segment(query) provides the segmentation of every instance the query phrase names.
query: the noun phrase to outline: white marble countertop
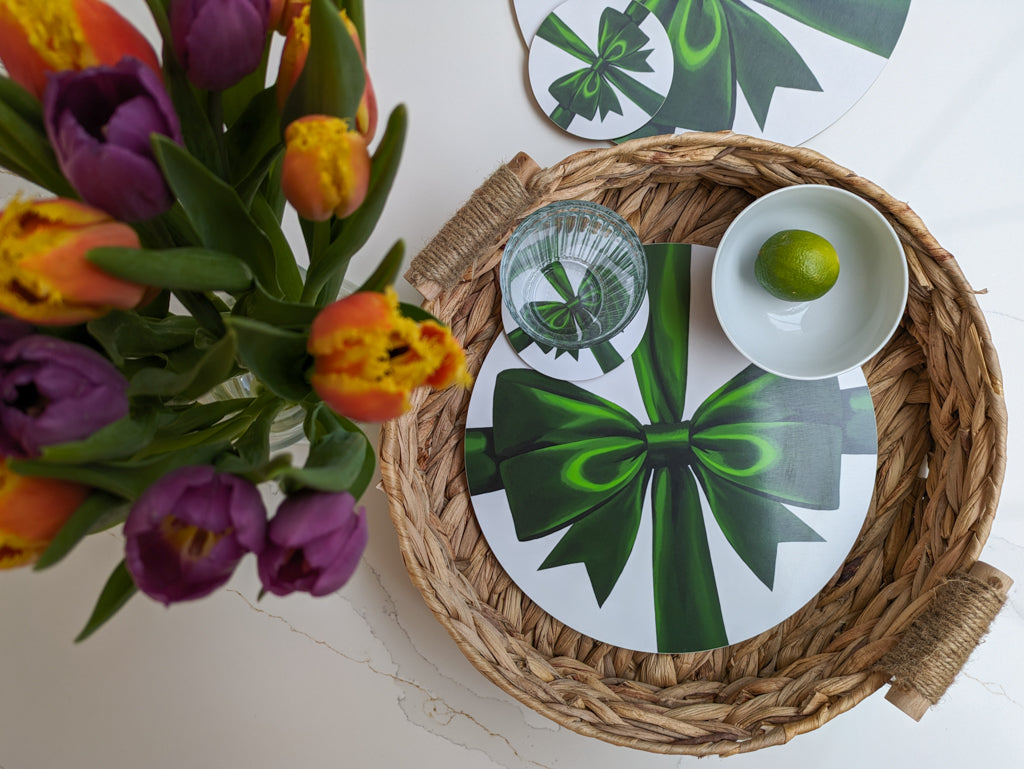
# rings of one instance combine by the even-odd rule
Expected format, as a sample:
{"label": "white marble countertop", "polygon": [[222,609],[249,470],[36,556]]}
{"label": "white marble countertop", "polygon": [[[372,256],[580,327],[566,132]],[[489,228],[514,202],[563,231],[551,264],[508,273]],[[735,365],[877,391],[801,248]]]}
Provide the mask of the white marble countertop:
{"label": "white marble countertop", "polygon": [[[0,576],[0,769],[239,767],[504,767],[508,769],[633,766],[638,768],[688,766],[694,759],[641,753],[577,735],[531,711],[490,683],[469,664],[430,613],[406,574],[382,492],[366,494],[372,535],[362,566],[346,588],[327,599],[267,598],[258,604],[255,568],[242,567],[228,586],[206,600],[168,610],[138,597],[92,639],[76,647],[72,642],[122,548],[118,533],[95,535],[58,568],[38,574],[23,569]],[[875,85],[837,123],[805,143],[910,203],[977,289],[1000,357],[1010,418],[1008,467],[998,514],[983,559],[1018,579],[1005,608],[944,699],[917,724],[876,694],[855,708],[787,745],[722,760],[738,767],[852,766],[972,766],[1000,769],[1018,766],[1024,747],[1024,597],[1024,475],[1016,471],[1022,460],[1024,347],[1021,284],[1024,279],[1024,146],[1014,125],[1024,120],[1024,5],[1007,0],[916,0],[899,44]],[[414,254],[499,164],[524,149],[545,167],[590,144],[561,133],[537,111],[525,87],[524,52],[508,0],[425,3],[418,0],[368,0],[369,59],[384,113],[399,100],[410,107],[411,130],[394,195],[366,252],[372,262],[400,235]],[[141,25],[148,21],[142,0],[114,2]],[[407,285],[403,298],[417,300]]]}

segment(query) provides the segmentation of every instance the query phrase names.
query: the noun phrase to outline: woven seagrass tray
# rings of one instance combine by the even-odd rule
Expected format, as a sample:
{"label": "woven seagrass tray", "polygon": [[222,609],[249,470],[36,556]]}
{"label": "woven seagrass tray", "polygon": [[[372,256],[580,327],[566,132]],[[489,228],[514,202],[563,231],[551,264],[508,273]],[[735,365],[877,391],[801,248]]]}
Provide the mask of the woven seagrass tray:
{"label": "woven seagrass tray", "polygon": [[[474,374],[501,329],[497,264],[508,236],[524,215],[551,201],[576,198],[599,202],[621,213],[646,242],[685,242],[715,246],[734,216],[756,197],[789,184],[822,184],[845,188],[868,200],[885,215],[902,241],[910,273],[909,300],[900,328],[886,347],[864,367],[875,405],[879,436],[875,494],[864,528],[844,565],[810,603],[777,627],[744,642],[709,652],[673,655],[640,653],[597,642],[556,621],[530,601],[508,577],[491,552],[473,516],[463,466],[463,431],[469,392],[458,388],[415,395],[412,411],[383,427],[380,444],[382,478],[407,569],[427,604],[474,666],[495,684],[538,712],[581,734],[648,751],[702,755],[744,752],[779,744],[820,726],[890,682],[893,699],[918,718],[941,695],[1000,607],[1009,578],[977,561],[993,522],[1005,466],[1006,420],[999,364],[982,314],[959,267],[910,208],[876,185],[814,152],[729,133],[689,134],[638,139],[612,148],[582,151],[545,170],[522,154],[493,174],[415,260],[406,276],[427,298],[424,307],[449,324],[465,347]],[[934,658],[949,658],[935,670]]]}

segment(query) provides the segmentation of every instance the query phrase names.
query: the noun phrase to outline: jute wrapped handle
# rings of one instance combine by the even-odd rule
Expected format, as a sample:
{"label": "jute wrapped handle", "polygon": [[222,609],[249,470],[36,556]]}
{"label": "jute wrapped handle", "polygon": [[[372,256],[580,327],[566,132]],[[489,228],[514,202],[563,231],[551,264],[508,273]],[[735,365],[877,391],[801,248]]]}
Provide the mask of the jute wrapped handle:
{"label": "jute wrapped handle", "polygon": [[483,250],[494,243],[528,207],[535,202],[536,196],[528,189],[527,182],[540,170],[538,164],[525,153],[519,153],[508,163],[501,166],[482,184],[421,252],[413,260],[403,277],[428,300],[433,299],[443,291],[451,289],[472,266]]}
{"label": "jute wrapped handle", "polygon": [[891,676],[891,685],[885,698],[916,720],[920,720],[929,707],[936,704],[951,684],[1005,602],[1013,580],[1002,572],[983,562],[977,562],[967,573],[959,572],[950,576],[936,591],[929,607],[913,623],[895,647],[879,660],[875,668]]}

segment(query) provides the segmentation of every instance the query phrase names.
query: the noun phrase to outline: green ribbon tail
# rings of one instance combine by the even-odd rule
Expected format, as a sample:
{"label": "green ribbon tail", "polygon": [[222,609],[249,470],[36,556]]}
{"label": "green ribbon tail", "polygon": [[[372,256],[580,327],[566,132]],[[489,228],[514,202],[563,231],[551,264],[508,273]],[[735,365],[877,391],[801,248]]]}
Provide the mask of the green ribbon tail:
{"label": "green ribbon tail", "polygon": [[648,262],[648,290],[650,311],[647,329],[641,342],[632,357],[634,369],[647,414],[652,423],[677,421],[681,419],[684,407],[688,360],[687,355],[680,352],[688,350],[690,298],[690,277],[691,251],[689,245],[673,244],[660,244],[645,246]]}
{"label": "green ribbon tail", "polygon": [[623,359],[617,350],[608,342],[602,342],[591,349],[602,372],[606,373],[616,368],[623,363]]}
{"label": "green ribbon tail", "polygon": [[726,481],[714,475],[698,464],[694,467],[719,527],[738,556],[766,587],[773,589],[776,568],[778,545],[783,542],[821,542],[825,540],[781,503]]}
{"label": "green ribbon tail", "polygon": [[519,353],[535,341],[524,331],[520,328],[514,328],[507,335],[508,340],[515,351]]}
{"label": "green ribbon tail", "polygon": [[884,57],[890,56],[899,38],[912,0],[844,0],[840,3],[824,3],[819,0],[760,0],[761,4],[776,10],[828,35]]}
{"label": "green ribbon tail", "polygon": [[561,106],[556,106],[553,111],[549,114],[549,118],[557,125],[564,130],[567,130],[572,121],[576,115],[570,110],[566,109]]}
{"label": "green ribbon tail", "polygon": [[677,652],[718,648],[728,644],[696,481],[687,467],[655,469],[652,484],[654,602],[658,651]]}
{"label": "green ribbon tail", "polygon": [[793,46],[778,30],[762,17],[739,3],[724,6],[731,36],[742,43],[734,46],[734,56],[737,80],[760,128],[764,129],[771,102],[776,88],[785,87],[809,91],[822,91],[821,87],[813,73]]}
{"label": "green ribbon tail", "polygon": [[541,570],[580,562],[585,565],[598,606],[603,606],[621,574],[633,549],[641,518],[643,499],[647,483],[647,473],[637,475],[627,486],[616,493],[600,506],[573,524],[539,567]]}
{"label": "green ribbon tail", "polygon": [[664,101],[663,96],[630,76],[621,70],[609,69],[605,74],[609,83],[622,92],[624,96],[641,108],[645,113],[652,116],[658,112]]}

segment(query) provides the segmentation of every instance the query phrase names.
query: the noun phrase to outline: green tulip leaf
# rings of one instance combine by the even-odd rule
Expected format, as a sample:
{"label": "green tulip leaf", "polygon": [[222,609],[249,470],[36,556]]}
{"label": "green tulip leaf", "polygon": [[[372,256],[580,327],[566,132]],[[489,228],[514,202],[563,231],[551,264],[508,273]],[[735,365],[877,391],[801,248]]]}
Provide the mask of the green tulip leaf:
{"label": "green tulip leaf", "polygon": [[135,374],[130,381],[128,393],[130,397],[146,395],[179,399],[191,399],[199,397],[227,378],[235,368],[235,336],[229,333],[206,349],[193,348],[176,351],[168,357],[168,364],[166,368],[149,367]]}
{"label": "green tulip leaf", "polygon": [[118,612],[137,591],[137,587],[127,569],[125,562],[122,560],[109,577],[85,626],[75,639],[76,644],[85,640],[90,636]]}
{"label": "green tulip leaf", "polygon": [[128,416],[104,426],[82,440],[43,447],[41,457],[44,461],[59,463],[91,462],[125,458],[129,457],[149,443],[157,429],[157,413],[148,411],[139,416]]}
{"label": "green tulip leaf", "polygon": [[116,247],[99,247],[88,252],[87,259],[109,274],[127,281],[147,285],[180,290],[241,292],[252,286],[252,272],[243,260],[231,253],[204,248],[186,247],[167,249],[139,249]]}
{"label": "green tulip leaf", "polygon": [[236,254],[246,261],[254,276],[271,293],[279,295],[275,258],[271,243],[234,190],[205,167],[184,149],[166,137],[154,134],[152,140],[155,155],[173,192],[177,197],[203,245],[210,249]]}
{"label": "green tulip leaf", "polygon": [[36,101],[34,107],[28,100],[32,97],[14,82],[0,76],[0,160],[5,160],[4,165],[27,180],[49,190],[58,196],[77,199],[77,194],[62,173],[45,131],[41,109]]}
{"label": "green tulip leaf", "polygon": [[307,334],[277,328],[253,319],[233,316],[227,320],[238,339],[238,353],[243,363],[266,388],[285,400],[299,402],[311,392],[305,373],[309,365],[309,356],[306,349]]}
{"label": "green tulip leaf", "polygon": [[398,310],[401,315],[417,322],[432,321],[443,327],[447,327],[447,325],[441,321],[435,316],[420,306],[409,303],[400,302]]}
{"label": "green tulip leaf", "polygon": [[186,405],[175,407],[176,411],[170,411],[173,415],[171,419],[161,425],[156,434],[156,440],[164,439],[170,436],[179,436],[196,431],[200,431],[210,427],[233,414],[243,410],[253,402],[254,398],[232,398],[204,403],[191,403]]}
{"label": "green tulip leaf", "polygon": [[358,499],[365,490],[375,467],[375,456],[371,445],[363,432],[335,429],[312,444],[305,465],[301,468],[289,467],[281,468],[275,475],[283,483],[287,493],[292,493],[301,488],[309,488],[329,492],[349,491]]}
{"label": "green tulip leaf", "polygon": [[259,398],[262,402],[253,405],[259,409],[255,418],[248,427],[234,443],[236,454],[225,455],[218,464],[220,471],[243,475],[251,472],[256,468],[267,465],[270,460],[270,436],[275,418],[283,404],[279,398],[272,396]]}
{"label": "green tulip leaf", "polygon": [[253,291],[247,294],[236,304],[234,314],[239,315],[280,328],[307,329],[320,310],[313,305],[290,302],[272,297],[258,286]]}
{"label": "green tulip leaf", "polygon": [[362,291],[373,291],[380,292],[395,282],[402,267],[405,249],[403,240],[398,240],[392,247],[378,265],[374,271],[357,290]]}
{"label": "green tulip leaf", "polygon": [[231,179],[236,186],[256,171],[264,161],[267,155],[279,150],[283,145],[280,117],[277,105],[277,90],[275,86],[270,86],[254,96],[225,135],[225,144],[231,170]]}
{"label": "green tulip leaf", "polygon": [[[224,122],[229,128],[233,128],[244,114],[266,89],[267,73],[271,50],[270,37],[273,33],[272,29],[268,34],[268,39],[263,49],[263,55],[259,66],[252,72],[246,75],[238,82],[221,92]],[[272,85],[269,90],[276,90]]]}
{"label": "green tulip leaf", "polygon": [[34,570],[41,570],[51,567],[60,561],[86,536],[107,527],[118,520],[123,520],[127,515],[128,506],[121,499],[102,492],[93,492],[83,502],[61,528],[33,566]]}
{"label": "green tulip leaf", "polygon": [[296,300],[301,296],[303,285],[303,278],[295,258],[294,253],[281,227],[281,217],[261,194],[257,194],[251,201],[250,212],[256,223],[270,241],[275,261],[275,270],[283,298],[287,300]]}
{"label": "green tulip leaf", "polygon": [[310,7],[310,46],[305,65],[283,108],[283,121],[286,125],[304,115],[317,114],[347,119],[353,122],[365,88],[365,75],[359,53],[334,4],[327,0],[312,0]]}
{"label": "green tulip leaf", "polygon": [[80,483],[133,501],[149,486],[167,473],[186,465],[209,463],[231,446],[227,441],[214,442],[208,441],[148,457],[114,461],[67,464],[50,463],[39,459],[9,460],[11,468],[19,474],[61,479]]}
{"label": "green tulip leaf", "polygon": [[193,342],[199,326],[193,317],[172,315],[161,318],[148,318],[133,312],[114,310],[99,318],[88,322],[87,327],[89,332],[100,344],[115,365],[122,366],[126,359],[144,357],[166,352]]}

